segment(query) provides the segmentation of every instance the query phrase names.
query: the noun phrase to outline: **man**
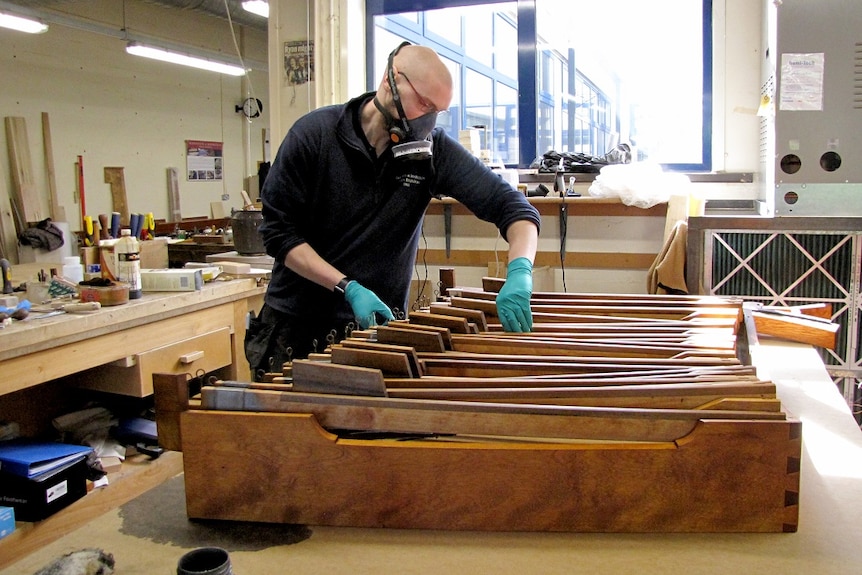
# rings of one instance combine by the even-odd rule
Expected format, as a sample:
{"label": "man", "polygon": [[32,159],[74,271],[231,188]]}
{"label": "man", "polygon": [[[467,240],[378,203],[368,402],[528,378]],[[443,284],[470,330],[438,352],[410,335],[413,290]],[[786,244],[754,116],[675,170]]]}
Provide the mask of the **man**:
{"label": "man", "polygon": [[404,43],[393,51],[378,89],[343,104],[316,109],[298,120],[285,136],[261,190],[264,221],[260,228],[267,253],[276,259],[261,314],[251,322],[246,339],[246,355],[255,374],[280,368],[283,363],[324,349],[328,343],[341,340],[352,326],[364,328],[394,319],[393,310],[405,311],[424,213],[433,195],[448,195],[460,201],[481,219],[494,223],[509,243],[508,278],[497,299],[498,314],[506,331],[527,332],[533,327],[529,301],[532,291],[532,267],[538,242],[539,214],[525,198],[435,125],[438,112],[448,109],[452,98],[452,77],[434,50]]}

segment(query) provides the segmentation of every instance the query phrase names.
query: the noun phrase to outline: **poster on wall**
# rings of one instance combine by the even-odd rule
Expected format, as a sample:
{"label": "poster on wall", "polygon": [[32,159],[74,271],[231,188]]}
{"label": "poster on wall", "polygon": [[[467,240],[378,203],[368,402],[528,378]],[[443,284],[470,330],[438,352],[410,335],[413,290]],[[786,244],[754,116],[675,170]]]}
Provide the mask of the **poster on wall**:
{"label": "poster on wall", "polygon": [[313,42],[306,40],[300,40],[296,41],[288,41],[284,43],[284,70],[286,82],[291,85],[297,85],[306,83],[314,80],[314,47]]}
{"label": "poster on wall", "polygon": [[187,181],[213,181],[222,180],[223,168],[223,142],[192,140],[186,140],[187,168]]}

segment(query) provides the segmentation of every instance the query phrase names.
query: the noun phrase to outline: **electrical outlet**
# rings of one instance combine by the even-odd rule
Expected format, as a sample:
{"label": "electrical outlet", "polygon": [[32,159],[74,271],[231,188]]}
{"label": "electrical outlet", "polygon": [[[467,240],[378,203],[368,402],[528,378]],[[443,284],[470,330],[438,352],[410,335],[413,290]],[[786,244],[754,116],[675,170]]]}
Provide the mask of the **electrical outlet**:
{"label": "electrical outlet", "polygon": [[230,199],[230,195],[226,193],[224,193],[223,195],[222,193],[221,200],[223,201],[227,201]]}

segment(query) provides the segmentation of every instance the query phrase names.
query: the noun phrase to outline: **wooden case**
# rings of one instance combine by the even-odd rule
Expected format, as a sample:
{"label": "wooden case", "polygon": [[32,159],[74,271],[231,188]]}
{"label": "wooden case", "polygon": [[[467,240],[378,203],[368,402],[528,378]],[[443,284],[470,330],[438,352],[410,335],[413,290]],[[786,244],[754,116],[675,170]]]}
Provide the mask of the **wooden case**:
{"label": "wooden case", "polygon": [[192,518],[342,526],[507,531],[637,532],[787,532],[797,530],[801,427],[798,421],[701,420],[692,433],[674,442],[597,442],[571,443],[496,441],[451,442],[426,440],[403,441],[342,439],[320,427],[313,415],[192,410],[181,415],[188,517]]}

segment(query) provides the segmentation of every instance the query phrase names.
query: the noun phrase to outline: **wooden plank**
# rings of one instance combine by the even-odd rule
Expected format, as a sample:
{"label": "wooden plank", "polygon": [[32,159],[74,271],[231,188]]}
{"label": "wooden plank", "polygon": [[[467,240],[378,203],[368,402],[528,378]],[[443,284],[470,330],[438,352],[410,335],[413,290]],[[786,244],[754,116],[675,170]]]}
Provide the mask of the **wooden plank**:
{"label": "wooden plank", "polygon": [[292,362],[293,392],[306,392],[362,395],[383,397],[387,395],[386,387],[380,370],[353,366],[340,365],[304,360],[296,360]]}
{"label": "wooden plank", "polygon": [[456,434],[596,440],[663,442],[680,439],[692,431],[698,420],[707,418],[736,419],[785,419],[784,413],[707,410],[609,408],[569,406],[401,399],[320,393],[304,393],[297,391],[295,379],[293,391],[285,392],[205,386],[201,393],[201,409],[297,413],[312,413],[324,428],[330,429],[417,434]]}
{"label": "wooden plank", "polygon": [[441,303],[437,302],[430,305],[430,312],[442,315],[451,315],[457,317],[462,317],[471,322],[476,324],[480,332],[488,331],[486,317],[482,311],[455,307],[447,303]]}
{"label": "wooden plank", "polygon": [[[412,399],[438,399],[456,401],[483,401],[511,403],[527,403],[588,406],[595,407],[628,407],[674,409],[699,409],[762,410],[779,411],[780,404],[776,399],[774,383],[691,383],[606,386],[513,387],[466,388],[444,387],[412,388],[388,388],[389,397]],[[769,404],[753,404],[733,403],[727,400],[738,400],[743,398],[775,401]]]}
{"label": "wooden plank", "polygon": [[[341,439],[321,429],[312,415],[191,411],[182,414],[187,513],[191,519],[204,519],[345,526],[461,530],[610,532],[795,532],[798,518],[799,467],[801,441],[799,421],[702,420],[685,439],[672,443],[555,444],[549,443],[410,441]],[[266,461],[266,465],[249,465],[248,461]],[[218,481],[213,481],[213,469],[219,469]]]}
{"label": "wooden plank", "polygon": [[182,442],[180,426],[180,413],[189,409],[189,374],[153,373],[154,405],[159,446],[172,451],[182,451]]}
{"label": "wooden plank", "polygon": [[49,195],[49,201],[50,215],[53,221],[62,222],[67,222],[65,209],[60,203],[57,189],[52,140],[49,115],[46,111],[41,113],[42,123],[43,145],[46,173]]}
{"label": "wooden plank", "polygon": [[166,172],[167,178],[168,198],[169,218],[168,222],[178,222],[182,220],[181,209],[181,205],[179,191],[179,181],[177,168],[167,168]]}
{"label": "wooden plank", "polygon": [[340,365],[350,365],[380,370],[385,377],[419,377],[418,373],[412,370],[407,354],[393,351],[353,348],[341,346],[333,346],[330,353],[332,363]]}
{"label": "wooden plank", "polygon": [[[414,326],[401,322],[391,322],[386,326],[378,326],[376,329],[378,342],[412,346],[418,351],[443,352],[447,349],[451,349],[451,338],[446,338],[448,330],[444,333],[438,328],[432,329],[429,325],[428,329],[415,329],[419,326]],[[448,339],[449,345],[445,345]]]}
{"label": "wooden plank", "polygon": [[447,329],[452,333],[466,334],[470,332],[468,322],[466,318],[456,317],[455,316],[419,311],[421,312],[409,312],[408,319],[410,323],[416,325],[441,327]]}
{"label": "wooden plank", "polygon": [[526,337],[519,338],[509,337],[498,338],[488,335],[464,335],[454,334],[452,338],[453,351],[483,354],[504,354],[512,356],[526,355],[545,356],[566,356],[570,357],[587,356],[620,357],[662,357],[669,358],[680,357],[683,352],[697,352],[696,355],[707,355],[713,357],[735,357],[733,349],[704,348],[684,344],[678,345],[657,342],[653,340],[634,343],[609,343],[590,340],[534,338]]}
{"label": "wooden plank", "polygon": [[770,313],[755,311],[751,313],[758,335],[767,335],[821,347],[827,349],[834,350],[837,342],[837,335],[839,324],[822,320],[818,318],[784,313],[780,312]]}
{"label": "wooden plank", "polygon": [[346,347],[373,350],[390,352],[403,354],[408,361],[411,377],[420,377],[424,373],[414,347],[376,342],[363,338],[351,337],[341,341],[338,345]]}
{"label": "wooden plank", "polygon": [[5,125],[10,172],[12,183],[12,200],[17,232],[22,233],[26,228],[28,223],[34,223],[44,220],[48,215],[41,207],[33,170],[25,117],[6,116]]}
{"label": "wooden plank", "polygon": [[594,372],[625,369],[640,370],[677,366],[682,367],[728,366],[739,365],[738,358],[701,356],[674,358],[648,357],[639,358],[625,357],[579,356],[577,360],[566,356],[512,356],[504,354],[479,354],[456,352],[436,353],[422,352],[418,355],[423,362],[426,375],[478,377],[503,377],[547,375],[560,375],[590,371]]}
{"label": "wooden plank", "polygon": [[122,225],[128,225],[130,220],[124,177],[124,167],[104,167],[104,182],[110,185],[113,212],[120,212]]}

